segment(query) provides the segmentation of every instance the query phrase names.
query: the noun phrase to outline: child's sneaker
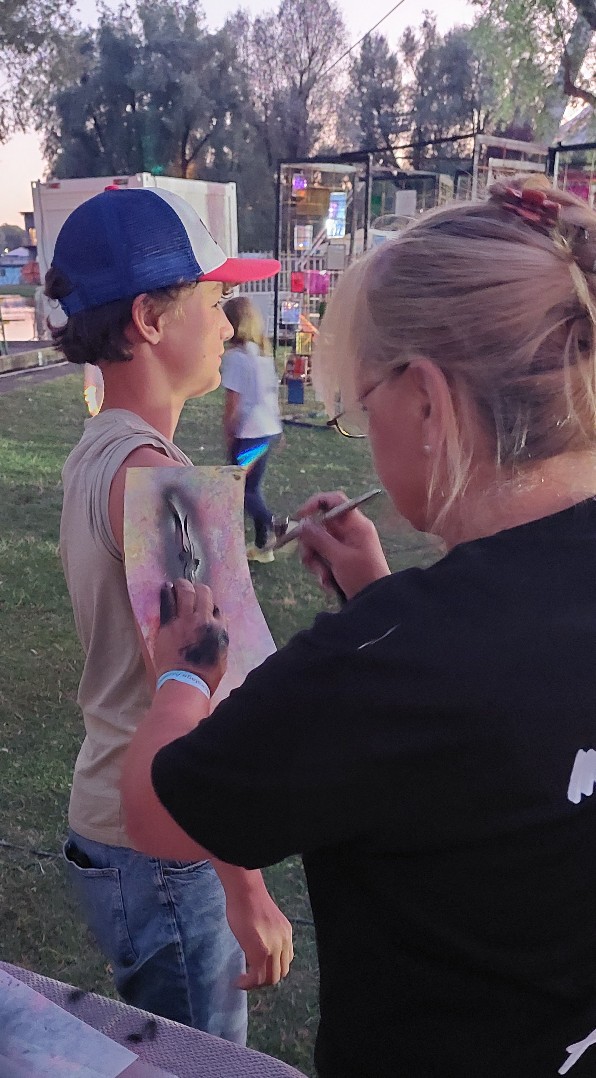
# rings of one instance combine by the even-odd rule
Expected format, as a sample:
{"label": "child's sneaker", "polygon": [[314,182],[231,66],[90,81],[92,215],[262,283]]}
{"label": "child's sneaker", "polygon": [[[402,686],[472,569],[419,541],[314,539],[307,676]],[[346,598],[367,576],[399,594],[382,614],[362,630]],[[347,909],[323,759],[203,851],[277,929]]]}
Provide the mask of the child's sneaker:
{"label": "child's sneaker", "polygon": [[251,545],[246,549],[247,560],[262,563],[270,563],[274,561],[274,554],[272,549],[258,547],[255,545]]}

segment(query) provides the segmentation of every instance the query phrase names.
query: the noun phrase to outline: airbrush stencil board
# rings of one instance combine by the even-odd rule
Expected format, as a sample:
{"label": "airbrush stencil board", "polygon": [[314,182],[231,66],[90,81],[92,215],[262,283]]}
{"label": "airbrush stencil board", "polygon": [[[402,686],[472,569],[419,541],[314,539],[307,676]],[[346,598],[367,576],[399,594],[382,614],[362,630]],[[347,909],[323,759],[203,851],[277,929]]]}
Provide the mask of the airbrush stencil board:
{"label": "airbrush stencil board", "polygon": [[159,625],[160,590],[164,582],[185,576],[208,585],[227,622],[230,641],[227,672],[213,700],[214,706],[243,681],[247,674],[276,649],[254,592],[245,552],[243,505],[244,497],[244,471],[236,467],[184,467],[178,468],[130,468],[127,473],[125,496],[124,535],[125,564],[128,588],[134,612],[151,655]]}

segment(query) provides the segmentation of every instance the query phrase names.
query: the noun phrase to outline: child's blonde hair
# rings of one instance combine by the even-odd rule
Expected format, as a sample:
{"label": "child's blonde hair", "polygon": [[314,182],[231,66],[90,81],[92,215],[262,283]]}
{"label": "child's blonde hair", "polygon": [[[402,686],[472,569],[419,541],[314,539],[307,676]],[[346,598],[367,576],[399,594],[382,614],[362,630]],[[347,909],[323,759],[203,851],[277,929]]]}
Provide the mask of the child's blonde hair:
{"label": "child's blonde hair", "polygon": [[261,354],[269,354],[270,350],[269,342],[265,335],[263,320],[258,308],[246,296],[232,297],[225,304],[223,309],[234,330],[234,334],[229,345],[242,347],[247,343],[252,342],[257,345]]}
{"label": "child's blonde hair", "polygon": [[[495,464],[510,472],[564,452],[596,447],[596,214],[576,196],[551,188],[545,177],[493,185],[488,201],[446,206],[427,214],[349,269],[332,298],[321,328],[314,359],[315,385],[331,412],[337,407],[338,389],[345,407],[357,399],[357,376],[365,369],[395,369],[417,356],[430,358],[445,374],[455,403],[429,492],[437,485],[439,466],[448,507],[467,485],[472,451],[464,435],[466,402],[470,402],[494,445]],[[531,188],[543,189],[549,203],[556,203],[551,223],[539,208],[535,213],[512,195]]]}

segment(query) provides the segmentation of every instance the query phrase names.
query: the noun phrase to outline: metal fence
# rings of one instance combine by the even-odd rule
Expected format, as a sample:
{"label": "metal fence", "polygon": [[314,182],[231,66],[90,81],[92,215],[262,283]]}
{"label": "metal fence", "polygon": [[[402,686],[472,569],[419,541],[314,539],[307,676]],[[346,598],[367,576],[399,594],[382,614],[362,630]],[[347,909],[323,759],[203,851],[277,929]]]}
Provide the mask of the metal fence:
{"label": "metal fence", "polygon": [[[279,320],[283,340],[283,303],[292,299],[301,301],[301,311],[305,314],[316,324],[321,303],[329,299],[337,286],[343,271],[339,270],[328,270],[326,256],[322,255],[305,256],[298,254],[281,254],[280,259],[282,266],[279,276]],[[243,283],[237,287],[240,294],[249,295],[261,312],[268,336],[273,336],[274,314],[274,293],[273,278]],[[298,272],[324,274],[328,284],[325,294],[306,291],[299,293],[291,292],[291,275]],[[245,258],[272,258],[271,252],[254,252],[244,252],[240,257]]]}

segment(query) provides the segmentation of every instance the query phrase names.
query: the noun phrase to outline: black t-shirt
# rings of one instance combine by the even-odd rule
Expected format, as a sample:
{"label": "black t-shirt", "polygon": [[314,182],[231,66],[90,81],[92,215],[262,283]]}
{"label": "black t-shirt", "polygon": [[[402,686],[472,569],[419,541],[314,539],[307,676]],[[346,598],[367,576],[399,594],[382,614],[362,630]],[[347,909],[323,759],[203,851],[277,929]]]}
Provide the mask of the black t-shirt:
{"label": "black t-shirt", "polygon": [[432,568],[402,572],[371,585],[336,614],[324,614],[263,665],[193,732],[160,751],[152,768],[155,790],[178,824],[219,858],[248,867],[263,867],[299,851],[303,855],[316,927],[321,979],[321,1022],[315,1060],[323,1078],[488,1078],[595,1078],[596,1068],[596,502],[590,501],[542,520],[459,546]]}

